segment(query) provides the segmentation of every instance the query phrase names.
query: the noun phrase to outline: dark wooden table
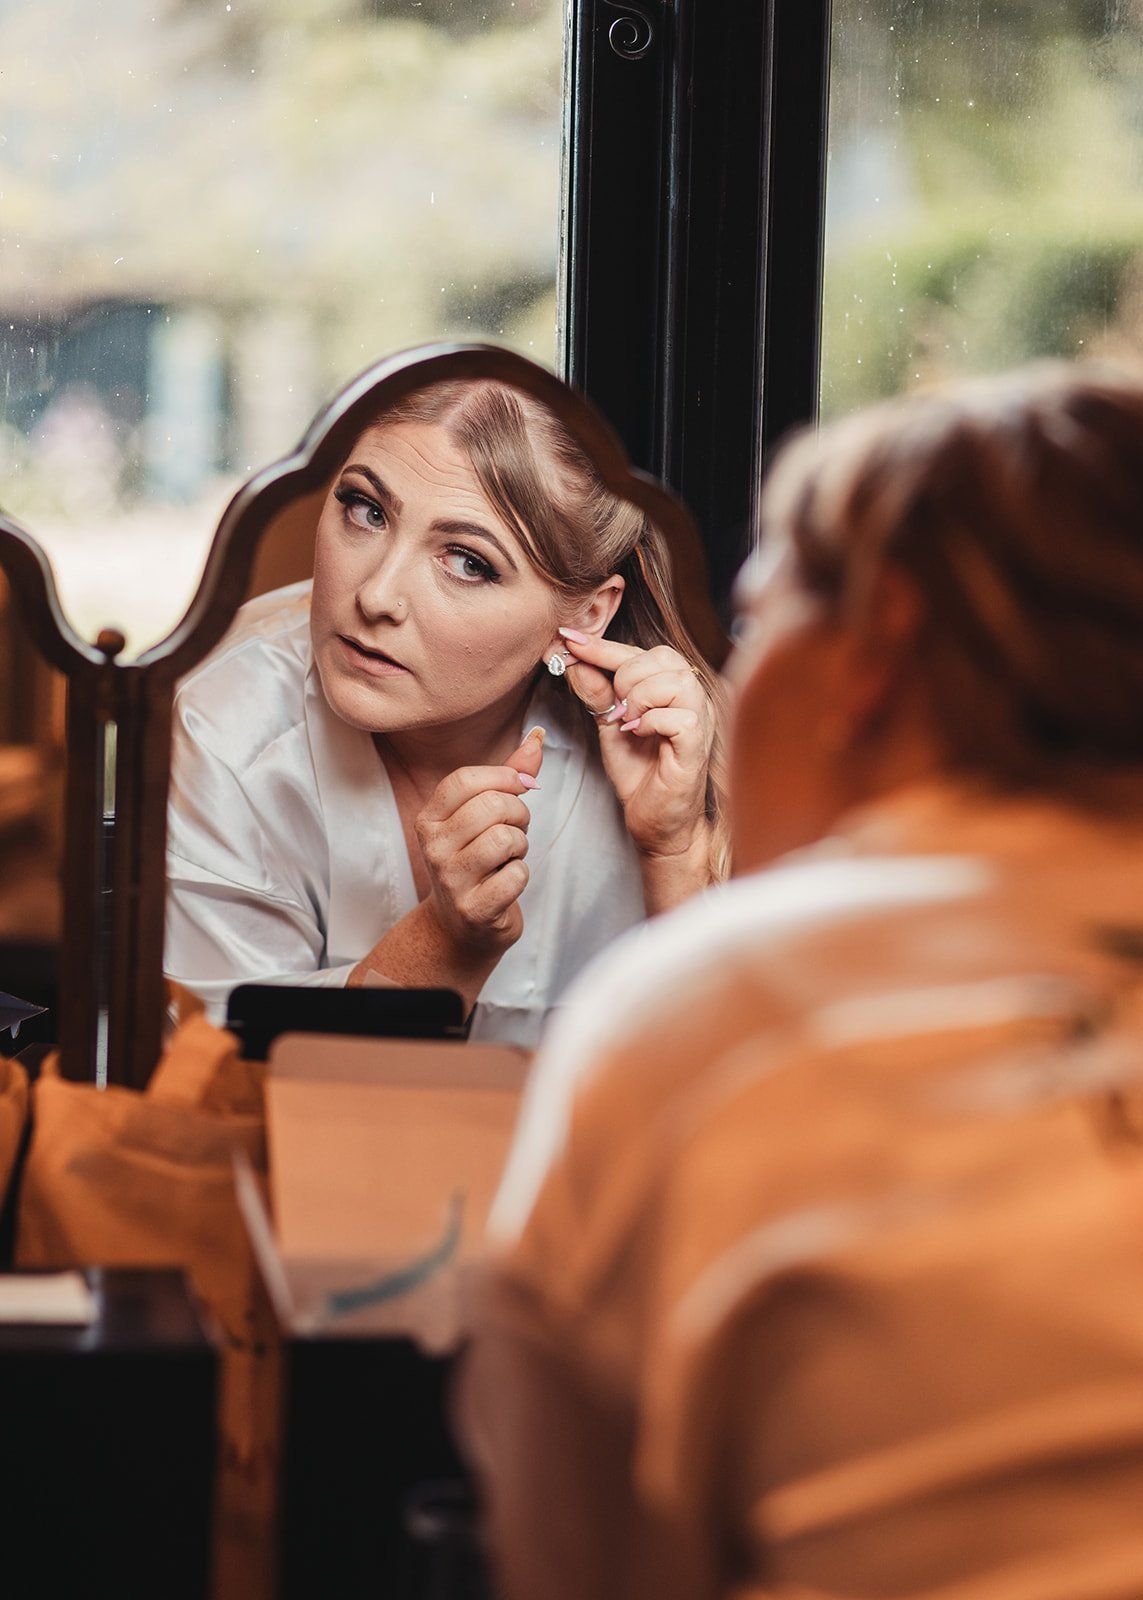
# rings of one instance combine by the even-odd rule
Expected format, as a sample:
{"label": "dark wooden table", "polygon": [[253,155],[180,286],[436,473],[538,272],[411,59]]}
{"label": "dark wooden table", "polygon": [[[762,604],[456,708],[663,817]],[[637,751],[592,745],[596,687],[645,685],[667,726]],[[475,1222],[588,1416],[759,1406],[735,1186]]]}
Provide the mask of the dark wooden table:
{"label": "dark wooden table", "polygon": [[[424,1600],[447,1593],[447,1600],[474,1600],[482,1591],[478,1569],[463,1550],[427,1547],[410,1536],[409,1501],[430,1485],[447,1485],[454,1491],[463,1490],[465,1475],[450,1429],[448,1391],[454,1363],[426,1356],[407,1340],[378,1338],[337,1340],[288,1338],[284,1352],[285,1397],[281,1487],[280,1600],[308,1600],[332,1595],[341,1600]],[[443,1586],[440,1574],[453,1571],[457,1579]]]}
{"label": "dark wooden table", "polygon": [[217,1354],[179,1272],[107,1270],[85,1273],[99,1306],[96,1323],[83,1329],[0,1325],[0,1591],[9,1600],[200,1600],[208,1593],[216,1436]]}

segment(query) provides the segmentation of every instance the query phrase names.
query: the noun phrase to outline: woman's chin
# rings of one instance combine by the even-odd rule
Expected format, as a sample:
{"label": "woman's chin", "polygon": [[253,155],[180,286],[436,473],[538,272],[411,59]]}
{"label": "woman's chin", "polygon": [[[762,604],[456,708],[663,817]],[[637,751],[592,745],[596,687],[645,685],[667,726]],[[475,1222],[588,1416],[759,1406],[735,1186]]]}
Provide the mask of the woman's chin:
{"label": "woman's chin", "polygon": [[495,681],[484,680],[478,685],[453,686],[452,696],[426,694],[422,681],[408,671],[376,677],[358,672],[319,653],[314,656],[326,703],[340,720],[353,727],[369,733],[396,733],[406,730],[436,728],[465,723],[495,712],[503,704],[511,705],[514,694],[527,698],[533,690],[533,676],[525,677],[522,682],[501,688]]}
{"label": "woman's chin", "polygon": [[365,732],[390,731],[400,727],[417,725],[424,717],[424,707],[412,701],[420,696],[410,696],[411,676],[405,675],[369,680],[335,669],[322,671],[319,664],[319,675],[327,703],[340,720]]}

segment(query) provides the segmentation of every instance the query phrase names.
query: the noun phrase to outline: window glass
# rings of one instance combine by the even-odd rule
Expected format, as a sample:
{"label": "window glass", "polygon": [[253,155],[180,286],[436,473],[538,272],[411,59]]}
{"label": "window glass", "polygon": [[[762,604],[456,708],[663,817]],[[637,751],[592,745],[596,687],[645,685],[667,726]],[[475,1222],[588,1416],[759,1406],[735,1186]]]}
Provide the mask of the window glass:
{"label": "window glass", "polygon": [[1127,0],[835,0],[821,405],[827,415],[949,375],[995,371],[1036,356],[1139,353],[1143,342],[1143,4]]}
{"label": "window glass", "polygon": [[557,0],[0,0],[4,93],[0,116],[0,504],[38,535],[53,556],[65,608],[87,637],[114,623],[129,633],[129,654],[164,635],[186,608],[218,513],[241,477],[291,448],[321,401],[377,357],[425,339],[494,339],[549,364],[554,361],[560,192],[563,8]]}

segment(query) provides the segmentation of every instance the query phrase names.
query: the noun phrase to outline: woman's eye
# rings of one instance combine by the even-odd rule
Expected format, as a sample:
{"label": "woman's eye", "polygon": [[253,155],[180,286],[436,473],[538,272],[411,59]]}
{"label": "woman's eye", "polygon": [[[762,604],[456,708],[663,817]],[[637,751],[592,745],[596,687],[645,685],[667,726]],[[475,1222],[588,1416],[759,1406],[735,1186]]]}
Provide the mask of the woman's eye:
{"label": "woman's eye", "polygon": [[499,582],[499,574],[486,560],[469,550],[462,548],[454,548],[446,551],[443,557],[445,568],[454,576],[469,582]]}
{"label": "woman's eye", "polygon": [[335,496],[344,508],[345,519],[354,526],[364,531],[377,531],[385,527],[387,519],[383,507],[374,500],[359,491],[347,489],[337,489]]}

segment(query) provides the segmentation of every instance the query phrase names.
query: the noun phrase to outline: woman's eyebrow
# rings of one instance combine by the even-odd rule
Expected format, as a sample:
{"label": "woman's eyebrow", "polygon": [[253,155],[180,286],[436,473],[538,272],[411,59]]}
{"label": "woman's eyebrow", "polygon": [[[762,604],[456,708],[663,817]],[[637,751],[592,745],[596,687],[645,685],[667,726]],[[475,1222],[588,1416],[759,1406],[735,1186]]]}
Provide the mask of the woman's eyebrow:
{"label": "woman's eyebrow", "polygon": [[404,509],[403,503],[384,483],[371,468],[359,463],[350,463],[342,468],[342,475],[349,473],[358,473],[367,479],[373,487],[379,497],[396,516],[400,516]]}
{"label": "woman's eyebrow", "polygon": [[484,539],[495,547],[514,572],[518,572],[518,566],[505,544],[492,532],[482,525],[472,522],[444,519],[435,521],[432,526],[434,531],[456,536],[477,537]]}

